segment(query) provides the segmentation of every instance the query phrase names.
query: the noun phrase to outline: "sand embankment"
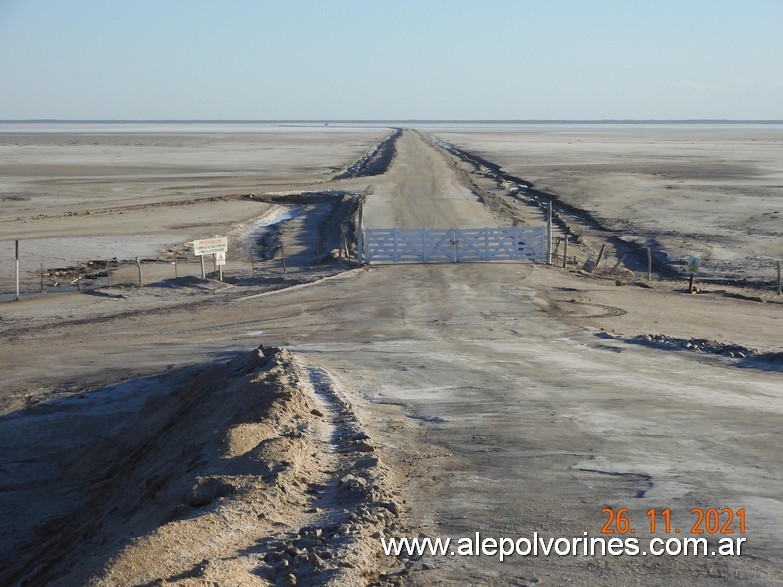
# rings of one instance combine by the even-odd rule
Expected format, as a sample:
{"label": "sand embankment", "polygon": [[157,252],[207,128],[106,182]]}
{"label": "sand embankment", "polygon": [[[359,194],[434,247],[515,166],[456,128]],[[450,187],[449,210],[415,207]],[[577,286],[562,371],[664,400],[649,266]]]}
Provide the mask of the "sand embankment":
{"label": "sand embankment", "polygon": [[324,370],[304,364],[286,351],[266,348],[202,368],[193,367],[151,380],[140,380],[84,396],[69,398],[5,417],[2,424],[4,464],[2,483],[5,504],[2,515],[4,564],[0,579],[4,584],[27,583],[58,585],[172,584],[189,584],[193,581],[247,584],[274,584],[300,577],[300,584],[360,585],[379,574],[378,542],[369,535],[389,531],[399,511],[384,466],[377,460],[374,444]]}

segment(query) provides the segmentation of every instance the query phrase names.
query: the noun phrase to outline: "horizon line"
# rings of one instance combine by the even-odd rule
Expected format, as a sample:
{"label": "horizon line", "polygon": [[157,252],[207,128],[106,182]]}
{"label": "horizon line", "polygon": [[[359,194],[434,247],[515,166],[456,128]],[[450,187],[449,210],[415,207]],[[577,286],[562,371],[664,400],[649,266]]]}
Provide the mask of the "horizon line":
{"label": "horizon line", "polygon": [[783,124],[783,119],[725,119],[711,118],[689,119],[414,119],[276,119],[69,119],[47,118],[32,118],[28,119],[1,119],[0,123],[111,123],[134,124],[196,123],[209,124],[286,123],[446,123],[466,123],[547,124],[647,124],[681,123],[698,124],[749,124]]}

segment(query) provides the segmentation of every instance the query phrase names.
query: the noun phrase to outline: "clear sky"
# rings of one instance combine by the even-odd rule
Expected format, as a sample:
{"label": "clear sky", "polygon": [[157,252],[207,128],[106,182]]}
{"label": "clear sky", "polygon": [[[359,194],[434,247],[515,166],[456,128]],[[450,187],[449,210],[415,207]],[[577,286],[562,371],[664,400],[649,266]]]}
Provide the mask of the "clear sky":
{"label": "clear sky", "polygon": [[783,119],[783,0],[279,0],[0,0],[0,119],[695,119]]}

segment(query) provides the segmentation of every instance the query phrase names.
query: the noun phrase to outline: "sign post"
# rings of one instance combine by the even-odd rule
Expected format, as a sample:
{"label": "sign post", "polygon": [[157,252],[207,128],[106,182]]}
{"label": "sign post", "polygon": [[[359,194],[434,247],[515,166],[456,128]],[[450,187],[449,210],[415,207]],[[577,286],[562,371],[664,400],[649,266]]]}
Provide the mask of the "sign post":
{"label": "sign post", "polygon": [[687,271],[690,275],[689,284],[689,293],[694,293],[694,286],[695,276],[698,272],[700,268],[701,262],[699,258],[692,255],[688,260],[687,265]]}
{"label": "sign post", "polygon": [[[216,255],[222,252],[224,260],[227,249],[228,241],[227,237],[213,237],[215,238],[195,240],[193,243],[194,254],[201,257],[201,263],[202,279],[205,279],[204,256],[207,255],[213,255],[213,261],[217,263]],[[221,268],[221,282],[222,280],[222,266]]]}
{"label": "sign post", "polygon": [[226,252],[218,252],[214,254],[215,261],[219,271],[219,279],[222,283],[223,279],[223,267],[226,263]]}

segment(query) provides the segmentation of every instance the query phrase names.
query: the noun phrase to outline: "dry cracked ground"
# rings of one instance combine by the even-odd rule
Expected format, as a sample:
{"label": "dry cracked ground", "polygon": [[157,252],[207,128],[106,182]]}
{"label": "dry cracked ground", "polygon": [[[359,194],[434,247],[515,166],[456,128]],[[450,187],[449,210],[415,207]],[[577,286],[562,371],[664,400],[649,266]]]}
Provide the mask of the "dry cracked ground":
{"label": "dry cracked ground", "polygon": [[[119,314],[108,309],[118,301],[75,294],[62,296],[59,311],[74,318],[48,322],[16,307],[3,308],[2,366],[7,389],[60,388],[69,394],[0,417],[0,513],[2,524],[0,583],[33,585],[321,585],[783,585],[780,542],[783,386],[777,364],[630,342],[650,331],[684,339],[703,336],[770,352],[779,349],[780,305],[718,296],[694,298],[673,287],[641,288],[529,262],[480,264],[391,264],[352,269],[313,283],[266,293],[228,286],[151,312],[157,301],[135,291],[141,310]],[[672,523],[686,536],[696,520],[693,508],[745,510],[746,524],[741,556],[543,556],[386,556],[380,538],[409,536],[507,538],[597,537],[608,520],[604,508],[626,509],[637,540],[651,539],[648,511],[670,510]],[[405,130],[397,141],[395,158],[385,174],[337,183],[367,190],[364,226],[432,227],[489,226],[511,222],[504,209],[485,205],[459,161],[420,133]],[[735,519],[732,534],[706,534],[712,551],[720,538],[741,536]]]}

